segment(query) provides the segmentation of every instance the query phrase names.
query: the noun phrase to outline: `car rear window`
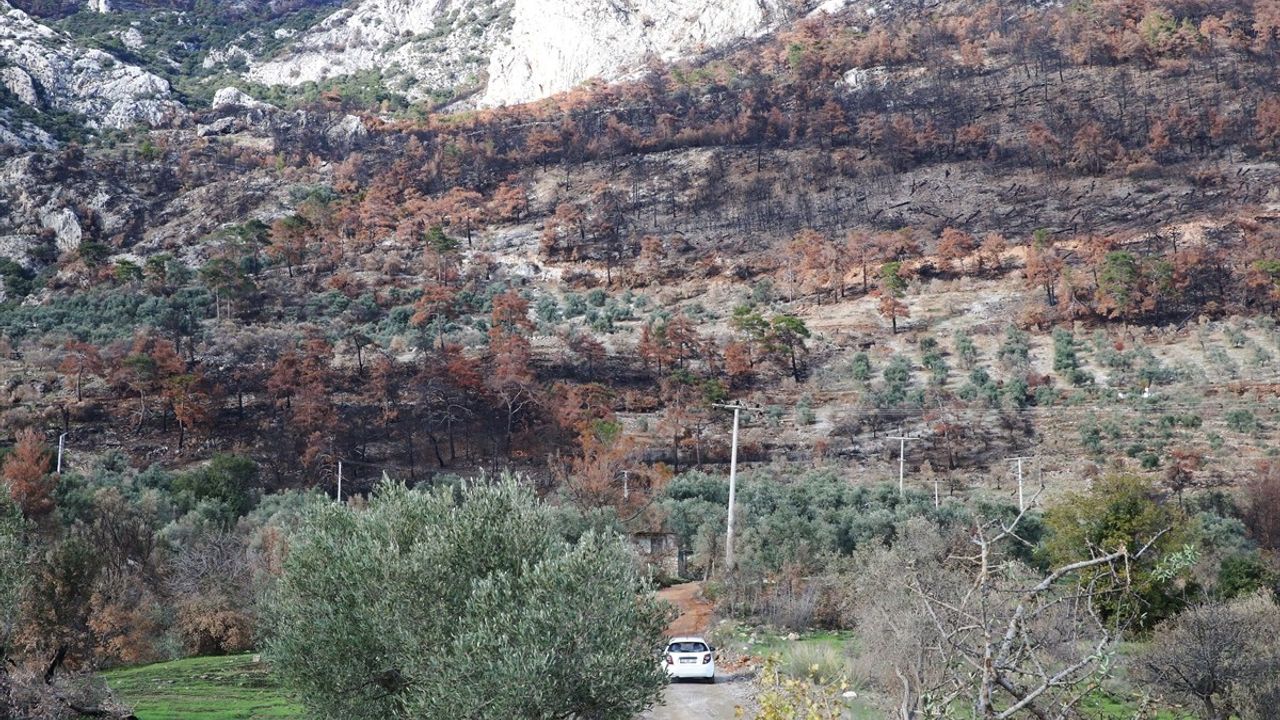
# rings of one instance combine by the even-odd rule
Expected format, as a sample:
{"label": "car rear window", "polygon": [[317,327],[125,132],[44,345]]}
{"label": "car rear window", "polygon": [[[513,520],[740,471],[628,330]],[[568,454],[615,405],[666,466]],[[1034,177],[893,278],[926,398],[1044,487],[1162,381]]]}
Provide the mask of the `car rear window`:
{"label": "car rear window", "polygon": [[668,647],[668,652],[675,653],[702,653],[708,651],[708,646],[701,642],[673,642]]}

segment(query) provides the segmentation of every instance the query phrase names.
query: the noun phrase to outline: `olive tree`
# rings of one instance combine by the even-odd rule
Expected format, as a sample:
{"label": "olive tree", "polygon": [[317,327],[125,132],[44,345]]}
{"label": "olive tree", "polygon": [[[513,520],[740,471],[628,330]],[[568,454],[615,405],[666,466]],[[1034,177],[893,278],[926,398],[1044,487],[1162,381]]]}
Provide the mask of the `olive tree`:
{"label": "olive tree", "polygon": [[354,718],[630,718],[657,699],[666,681],[654,654],[666,621],[666,609],[648,589],[629,550],[620,538],[588,531],[571,546],[557,534],[551,513],[512,478],[491,485],[469,484],[423,492],[384,482],[366,508],[320,503],[308,511],[294,534],[279,582],[267,597],[267,654],[279,674],[316,716]]}

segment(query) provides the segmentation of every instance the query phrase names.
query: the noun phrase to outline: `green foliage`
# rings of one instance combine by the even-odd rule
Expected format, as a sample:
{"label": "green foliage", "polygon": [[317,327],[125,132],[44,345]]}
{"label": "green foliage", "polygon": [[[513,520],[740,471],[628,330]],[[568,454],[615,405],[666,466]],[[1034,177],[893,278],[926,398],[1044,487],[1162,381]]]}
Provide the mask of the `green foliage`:
{"label": "green foliage", "polygon": [[881,268],[880,273],[883,286],[895,297],[901,297],[905,292],[906,286],[906,282],[901,273],[902,263],[898,261],[893,261],[884,264]]}
{"label": "green foliage", "polygon": [[872,366],[869,356],[864,352],[857,352],[850,361],[850,375],[854,380],[864,383],[870,380],[872,373]]}
{"label": "green foliage", "polygon": [[541,322],[551,324],[559,321],[562,317],[559,304],[553,295],[541,295],[538,300],[534,308],[535,314]]}
{"label": "green foliage", "polygon": [[35,288],[34,282],[35,274],[16,262],[4,256],[0,261],[0,282],[8,299],[20,299],[30,294]]}
{"label": "green foliage", "polygon": [[1228,427],[1234,432],[1250,434],[1255,433],[1261,428],[1260,424],[1253,412],[1247,409],[1236,409],[1227,412],[1225,416],[1225,420]]}
{"label": "green foliage", "polygon": [[[738,564],[742,571],[777,571],[784,567],[818,569],[830,558],[849,554],[869,543],[890,543],[896,538],[899,524],[910,517],[924,517],[941,528],[961,525],[976,512],[988,517],[1006,516],[1012,509],[1002,506],[985,506],[969,509],[954,503],[934,508],[932,493],[909,491],[905,497],[899,496],[896,485],[885,484],[872,487],[850,484],[846,478],[832,471],[813,471],[784,480],[762,472],[741,474],[738,481]],[[700,530],[723,534],[727,491],[727,479],[695,471],[680,475],[667,484],[661,506],[668,512],[669,526],[685,547],[691,547]],[[1038,521],[1028,522],[1028,539],[1038,539]]]}
{"label": "green foliage", "polygon": [[575,293],[566,293],[564,297],[564,317],[569,319],[583,315],[587,309],[587,305],[582,296]]}
{"label": "green foliage", "polygon": [[629,719],[659,696],[666,681],[653,655],[665,622],[665,610],[646,590],[621,539],[587,532],[571,547],[556,534],[549,511],[510,478],[491,486],[469,485],[423,493],[390,483],[382,485],[365,510],[329,503],[313,507],[292,537],[291,550],[269,604],[267,653],[279,674],[316,716],[354,718],[482,717],[560,718],[568,716]]}
{"label": "green foliage", "polygon": [[1053,369],[1072,385],[1082,385],[1090,383],[1092,378],[1080,368],[1080,361],[1077,353],[1078,349],[1078,344],[1073,334],[1064,328],[1055,328],[1052,334],[1054,350],[1053,363]]}
{"label": "green foliage", "polygon": [[962,399],[981,403],[991,407],[998,407],[1000,397],[1000,388],[985,367],[975,367],[970,373],[967,383],[959,389],[958,394]]}
{"label": "green foliage", "polygon": [[949,368],[946,361],[940,352],[936,349],[930,349],[925,351],[922,357],[922,364],[929,371],[930,375],[929,381],[932,385],[939,386],[946,384],[949,374]]}
{"label": "green foliage", "polygon": [[883,372],[884,386],[879,395],[879,404],[886,407],[893,407],[905,404],[909,398],[912,370],[909,362],[904,356],[895,355],[885,367]]}
{"label": "green foliage", "polygon": [[797,426],[802,427],[812,425],[816,419],[815,414],[810,404],[810,400],[806,397],[801,399],[796,405],[795,409],[796,421]]}
{"label": "green foliage", "polygon": [[[1135,598],[1113,598],[1105,608],[1110,614],[1122,613],[1136,617],[1140,626],[1147,627],[1176,612],[1183,602],[1174,585],[1178,575],[1156,573],[1162,558],[1189,544],[1194,527],[1181,509],[1162,500],[1146,479],[1130,476],[1109,476],[1098,481],[1090,493],[1069,495],[1044,514],[1048,535],[1039,552],[1045,565],[1060,566],[1089,558],[1092,553],[1110,553],[1124,549],[1135,555],[1151,542],[1151,548],[1140,558],[1133,558],[1130,563]],[[1085,572],[1082,583],[1095,579],[1092,573]]]}
{"label": "green foliage", "polygon": [[153,296],[126,288],[97,288],[65,296],[56,297],[41,305],[23,305],[0,313],[0,333],[18,341],[32,335],[70,336],[100,344],[131,335],[140,327],[154,327],[170,333],[188,333],[195,329],[196,319],[212,316],[213,298],[202,288],[188,288],[168,296]]}
{"label": "green foliage", "polygon": [[961,330],[956,330],[953,336],[954,353],[960,360],[961,367],[965,369],[972,369],[978,357],[978,352],[971,335],[967,331]]}
{"label": "green foliage", "polygon": [[1006,329],[1005,340],[999,349],[998,356],[1002,364],[1011,368],[1024,368],[1029,365],[1029,357],[1030,347],[1028,334],[1014,326],[1010,325]]}
{"label": "green foliage", "polygon": [[1255,550],[1254,552],[1234,554],[1224,558],[1219,566],[1216,589],[1218,596],[1222,599],[1229,599],[1251,593],[1262,588],[1274,586],[1276,579],[1275,573]]}
{"label": "green foliage", "polygon": [[441,225],[436,224],[431,226],[424,234],[423,240],[428,247],[439,255],[446,255],[455,252],[461,246],[458,240],[447,235]]}
{"label": "green foliage", "polygon": [[100,266],[111,254],[111,248],[104,244],[91,241],[82,241],[77,250],[78,255],[90,266]]}
{"label": "green foliage", "polygon": [[176,476],[173,481],[172,488],[180,507],[185,511],[194,508],[202,502],[213,503],[215,518],[228,527],[252,509],[255,503],[258,480],[258,467],[254,461],[246,457],[224,454],[216,454],[207,466]]}

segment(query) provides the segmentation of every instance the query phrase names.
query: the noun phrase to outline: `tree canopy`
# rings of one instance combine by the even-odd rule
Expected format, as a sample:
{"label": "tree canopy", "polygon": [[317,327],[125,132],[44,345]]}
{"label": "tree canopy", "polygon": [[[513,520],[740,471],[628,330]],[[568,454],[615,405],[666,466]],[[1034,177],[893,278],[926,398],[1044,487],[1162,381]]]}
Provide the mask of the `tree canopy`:
{"label": "tree canopy", "polygon": [[665,609],[648,590],[621,538],[588,531],[571,546],[555,533],[552,512],[510,477],[492,485],[471,484],[422,492],[385,482],[365,508],[328,504],[315,505],[302,521],[269,604],[267,653],[279,673],[317,716],[353,718],[489,717],[628,719],[657,699],[666,682],[655,655],[666,619]]}

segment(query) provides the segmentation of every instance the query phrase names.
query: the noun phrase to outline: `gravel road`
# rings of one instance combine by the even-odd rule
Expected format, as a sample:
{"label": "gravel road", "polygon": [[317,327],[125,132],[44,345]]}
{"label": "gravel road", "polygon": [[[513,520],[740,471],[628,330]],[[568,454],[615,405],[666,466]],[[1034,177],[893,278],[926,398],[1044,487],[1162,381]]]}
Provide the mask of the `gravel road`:
{"label": "gravel road", "polygon": [[735,708],[747,704],[751,683],[743,681],[726,681],[709,684],[682,682],[669,684],[662,704],[654,707],[640,716],[640,720],[732,720],[735,716]]}

